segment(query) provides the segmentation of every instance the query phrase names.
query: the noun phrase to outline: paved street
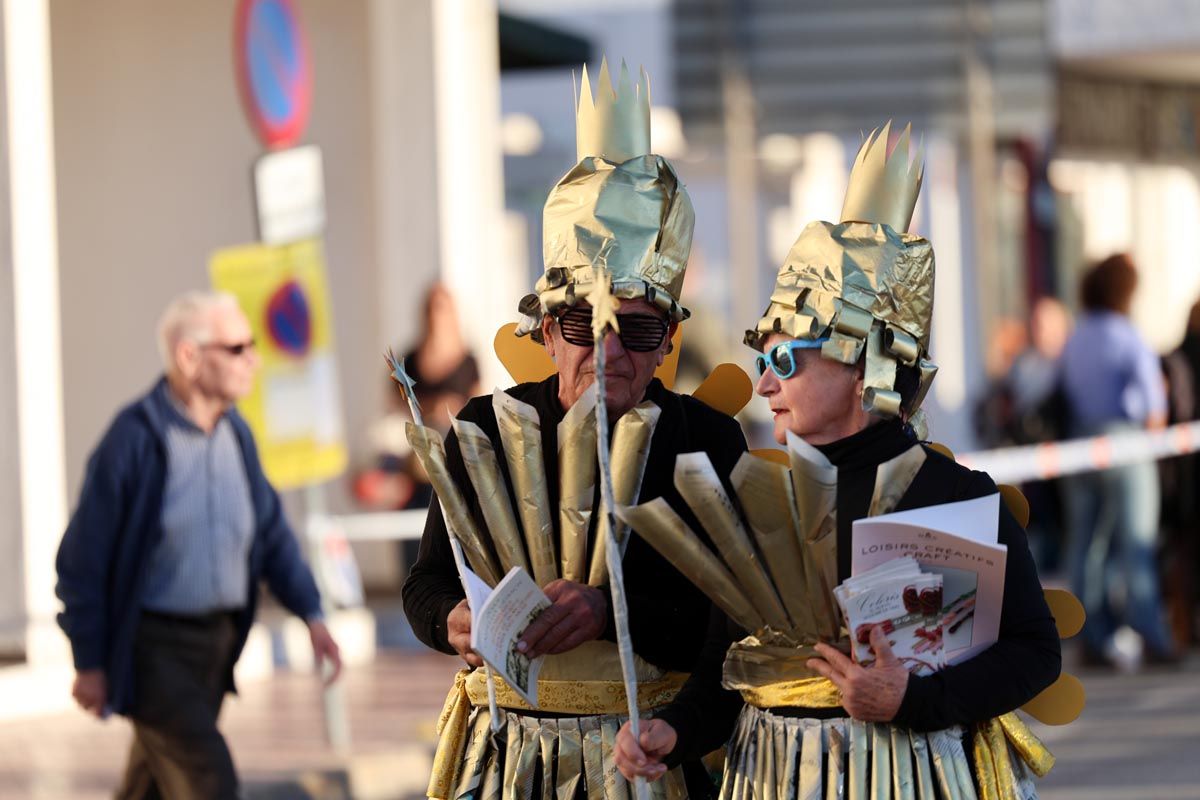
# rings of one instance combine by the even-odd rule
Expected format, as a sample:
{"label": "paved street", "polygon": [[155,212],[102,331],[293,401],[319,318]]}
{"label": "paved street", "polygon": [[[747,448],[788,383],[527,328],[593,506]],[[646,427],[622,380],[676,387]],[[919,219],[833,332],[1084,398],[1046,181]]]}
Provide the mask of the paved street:
{"label": "paved street", "polygon": [[[372,666],[349,671],[344,683],[353,739],[352,753],[344,758],[332,752],[324,742],[320,696],[311,676],[288,675],[244,687],[244,697],[229,702],[223,724],[253,800],[292,800],[296,798],[343,798],[351,794],[361,800],[422,796],[433,740],[433,725],[456,665],[453,659],[432,654],[387,650]],[[1132,676],[1080,671],[1089,694],[1089,706],[1079,721],[1064,728],[1037,728],[1059,760],[1055,770],[1041,784],[1043,800],[1178,800],[1200,796],[1200,659],[1194,657],[1185,669]],[[124,721],[94,722],[80,713],[68,713],[0,726],[0,797],[4,800],[96,800],[109,797],[123,763],[130,730]]]}
{"label": "paved street", "polygon": [[[228,701],[221,722],[252,799],[345,798],[346,783],[354,783],[356,797],[380,800],[423,796],[434,739],[434,725],[456,667],[456,660],[439,654],[386,651],[370,666],[346,670],[344,688],[352,738],[352,753],[346,758],[335,753],[325,744],[321,697],[316,679],[312,675],[289,674],[242,686],[242,696]],[[95,800],[110,798],[121,773],[131,735],[130,726],[120,718],[101,723],[81,713],[68,713],[0,725],[0,797],[4,800]]]}
{"label": "paved street", "polygon": [[1053,772],[1039,784],[1042,800],[1197,800],[1200,796],[1200,662],[1194,652],[1186,667],[1172,671],[1152,670],[1136,676],[1077,671],[1087,688],[1088,704],[1079,720],[1065,728],[1036,728],[1058,760]]}

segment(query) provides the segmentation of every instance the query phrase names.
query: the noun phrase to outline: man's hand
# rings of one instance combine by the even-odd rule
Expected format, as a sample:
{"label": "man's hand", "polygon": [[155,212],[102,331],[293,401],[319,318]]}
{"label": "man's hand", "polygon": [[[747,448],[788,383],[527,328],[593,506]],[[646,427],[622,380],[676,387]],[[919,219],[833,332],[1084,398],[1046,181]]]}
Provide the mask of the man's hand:
{"label": "man's hand", "polygon": [[583,643],[598,638],[604,631],[607,620],[607,605],[602,590],[562,579],[558,579],[548,584],[543,590],[552,602],[522,633],[517,649],[532,658],[547,654],[557,654],[569,651]]}
{"label": "man's hand", "polygon": [[447,618],[447,630],[449,643],[470,667],[477,668],[483,666],[483,661],[471,648],[471,611],[465,598],[452,609]]}
{"label": "man's hand", "polygon": [[107,684],[105,672],[101,669],[78,670],[72,688],[72,696],[83,709],[101,719],[104,719],[104,711],[107,700]]}
{"label": "man's hand", "polygon": [[327,688],[335,682],[341,673],[342,665],[339,648],[323,621],[309,621],[308,626],[315,662],[319,672],[324,661],[330,665],[327,675],[324,680],[324,684]]}
{"label": "man's hand", "polygon": [[882,626],[875,626],[870,632],[870,643],[876,657],[875,663],[863,668],[832,646],[822,643],[815,646],[822,658],[808,659],[807,666],[833,682],[841,691],[842,705],[852,718],[863,721],[886,722],[893,720],[904,698],[909,677],[908,669],[894,656]]}
{"label": "man's hand", "polygon": [[639,741],[635,741],[627,721],[621,728],[616,738],[614,749],[614,760],[623,776],[631,781],[640,776],[652,781],[662,776],[668,769],[662,761],[675,747],[677,740],[677,734],[674,728],[662,719],[641,720]]}

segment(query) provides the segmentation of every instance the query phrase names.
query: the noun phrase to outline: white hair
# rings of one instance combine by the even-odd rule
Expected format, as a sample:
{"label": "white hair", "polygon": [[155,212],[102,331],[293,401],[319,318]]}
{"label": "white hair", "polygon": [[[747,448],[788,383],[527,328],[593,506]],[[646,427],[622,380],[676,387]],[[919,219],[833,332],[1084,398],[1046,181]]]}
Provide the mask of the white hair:
{"label": "white hair", "polygon": [[209,291],[193,291],[178,297],[170,302],[162,314],[157,327],[159,353],[165,368],[169,373],[175,369],[175,350],[179,342],[186,340],[201,344],[208,343],[213,338],[212,323],[212,312],[218,309],[239,309],[237,299],[229,293]]}

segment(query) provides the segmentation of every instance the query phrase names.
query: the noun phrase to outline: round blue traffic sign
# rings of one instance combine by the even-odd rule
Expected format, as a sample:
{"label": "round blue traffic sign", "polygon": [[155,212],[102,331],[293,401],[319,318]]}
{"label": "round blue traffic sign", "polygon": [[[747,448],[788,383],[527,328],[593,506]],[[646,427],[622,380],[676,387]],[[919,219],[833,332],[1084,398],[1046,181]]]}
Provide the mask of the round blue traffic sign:
{"label": "round blue traffic sign", "polygon": [[302,135],[309,116],[312,84],[312,72],[307,43],[292,0],[240,0],[237,12],[235,47],[238,81],[243,104],[255,130],[269,148],[282,148],[295,143]]}
{"label": "round blue traffic sign", "polygon": [[307,354],[311,345],[312,331],[310,308],[305,292],[301,285],[293,280],[282,285],[273,292],[266,306],[266,328],[273,343],[282,351],[293,356],[302,357]]}

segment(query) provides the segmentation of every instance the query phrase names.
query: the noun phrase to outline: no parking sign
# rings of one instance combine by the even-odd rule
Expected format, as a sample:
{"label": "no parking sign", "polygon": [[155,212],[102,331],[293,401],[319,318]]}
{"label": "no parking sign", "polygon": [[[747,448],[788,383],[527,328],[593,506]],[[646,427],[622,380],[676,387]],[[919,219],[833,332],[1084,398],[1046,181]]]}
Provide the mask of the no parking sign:
{"label": "no parking sign", "polygon": [[292,0],[240,0],[236,20],[235,48],[238,82],[244,106],[254,128],[266,146],[273,149],[288,147],[300,139],[308,120],[312,89],[312,70],[307,42]]}
{"label": "no parking sign", "polygon": [[254,432],[265,471],[277,488],[294,488],[328,480],[342,474],[347,463],[328,294],[321,244],[315,239],[284,246],[250,245],[224,249],[214,254],[209,264],[213,288],[234,294],[249,319],[263,364],[251,393],[238,406]]}

